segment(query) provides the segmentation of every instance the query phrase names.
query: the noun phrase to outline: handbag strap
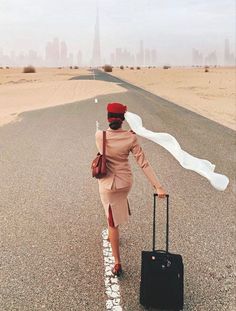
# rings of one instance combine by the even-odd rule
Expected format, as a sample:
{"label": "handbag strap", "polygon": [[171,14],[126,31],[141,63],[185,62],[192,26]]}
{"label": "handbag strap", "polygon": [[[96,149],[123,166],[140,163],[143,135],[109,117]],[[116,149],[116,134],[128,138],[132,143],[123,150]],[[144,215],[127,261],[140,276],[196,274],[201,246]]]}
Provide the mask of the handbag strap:
{"label": "handbag strap", "polygon": [[106,131],[103,131],[103,156],[107,155],[106,154]]}

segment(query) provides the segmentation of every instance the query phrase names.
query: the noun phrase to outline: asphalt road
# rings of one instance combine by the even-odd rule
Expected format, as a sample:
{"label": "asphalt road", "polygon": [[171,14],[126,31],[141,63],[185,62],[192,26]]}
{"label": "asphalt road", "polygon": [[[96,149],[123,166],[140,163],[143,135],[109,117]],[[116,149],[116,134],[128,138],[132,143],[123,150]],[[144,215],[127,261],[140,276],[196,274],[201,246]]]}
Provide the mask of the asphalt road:
{"label": "asphalt road", "polygon": [[[196,156],[207,159],[216,164],[216,171],[227,175],[231,181],[225,193],[215,190],[206,179],[193,172],[184,170],[166,150],[149,141],[139,138],[144,150],[163,185],[170,194],[170,251],[182,254],[185,267],[185,310],[206,311],[235,310],[234,290],[235,278],[235,199],[236,189],[235,132],[207,119],[102,72],[96,71],[96,79],[119,83],[127,92],[98,97],[98,104],[92,99],[65,105],[20,114],[23,121],[6,125],[0,128],[0,262],[0,310],[53,310],[62,311],[73,310],[86,311],[105,310],[106,297],[103,277],[104,273],[101,232],[107,226],[98,192],[97,181],[91,178],[90,164],[96,153],[94,138],[96,120],[99,120],[101,128],[107,128],[106,117],[106,104],[111,101],[118,101],[127,105],[129,110],[142,116],[145,126],[152,130],[171,133],[177,139],[184,150]],[[129,198],[132,215],[128,224],[121,227],[121,251],[124,275],[120,281],[121,303],[123,310],[132,311],[144,310],[139,304],[139,288],[141,251],[151,249],[152,219],[152,188],[131,156],[131,161],[134,177],[134,184]],[[158,222],[158,248],[164,248],[164,200],[159,203]],[[89,79],[91,75],[82,78]]]}

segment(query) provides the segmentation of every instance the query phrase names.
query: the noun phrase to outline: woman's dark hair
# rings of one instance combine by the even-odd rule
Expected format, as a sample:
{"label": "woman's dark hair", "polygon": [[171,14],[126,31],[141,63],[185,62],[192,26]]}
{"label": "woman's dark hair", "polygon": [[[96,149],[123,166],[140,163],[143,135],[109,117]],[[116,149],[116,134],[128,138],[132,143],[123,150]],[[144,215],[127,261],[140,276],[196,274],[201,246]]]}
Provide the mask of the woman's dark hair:
{"label": "woman's dark hair", "polygon": [[114,130],[116,130],[120,128],[122,124],[123,120],[125,120],[124,115],[125,114],[118,113],[114,113],[108,112],[108,119],[111,118],[120,118],[116,120],[113,120],[113,121],[109,123],[109,127]]}
{"label": "woman's dark hair", "polygon": [[117,129],[121,128],[122,121],[118,120],[114,120],[116,121],[111,121],[113,122],[109,123],[109,127],[114,130],[118,130]]}

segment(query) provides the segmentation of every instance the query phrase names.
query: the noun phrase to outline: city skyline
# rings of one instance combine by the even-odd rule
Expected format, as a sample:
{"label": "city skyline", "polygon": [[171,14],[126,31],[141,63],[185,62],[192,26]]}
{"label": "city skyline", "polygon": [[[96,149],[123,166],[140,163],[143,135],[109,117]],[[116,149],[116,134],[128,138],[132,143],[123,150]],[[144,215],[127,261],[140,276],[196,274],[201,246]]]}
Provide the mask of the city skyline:
{"label": "city skyline", "polygon": [[[45,43],[53,42],[56,37],[60,42],[58,49],[67,50],[69,61],[73,55],[73,63],[77,63],[77,52],[82,53],[82,65],[88,65],[92,64],[96,29],[100,43],[100,55],[101,63],[108,62],[117,57],[116,49],[122,49],[120,57],[132,59],[139,59],[141,64],[143,58],[151,60],[151,51],[155,49],[157,57],[157,65],[168,63],[172,65],[192,65],[192,48],[196,49],[204,55],[204,59],[215,51],[218,64],[224,64],[225,54],[225,39],[229,40],[230,53],[235,55],[235,0],[198,1],[194,0],[168,0],[164,2],[159,0],[108,0],[68,0],[52,1],[40,0],[36,2],[28,0],[2,0],[0,4],[0,48],[2,55],[8,55],[8,59],[20,58],[22,62],[28,55],[30,50],[30,59],[37,59],[37,63],[45,60]],[[99,10],[99,27],[96,28],[97,7]],[[61,46],[61,42],[66,42],[66,49]],[[142,40],[143,48],[139,47]],[[214,59],[213,54],[210,58]]]}
{"label": "city skyline", "polygon": [[[175,64],[167,61],[162,63],[158,58],[162,51],[152,48],[147,48],[144,44],[143,40],[140,40],[139,47],[136,51],[131,51],[125,47],[118,47],[111,51],[109,57],[106,59],[102,57],[101,43],[97,41],[97,38],[94,38],[93,53],[91,56],[89,61],[84,61],[83,56],[85,52],[79,49],[74,52],[70,51],[65,40],[59,40],[59,38],[55,38],[52,40],[47,42],[45,46],[45,51],[43,55],[34,50],[23,51],[18,54],[13,51],[8,55],[3,53],[0,48],[0,66],[24,66],[29,65],[50,67],[87,66],[100,66],[106,64],[110,64],[114,66],[118,66],[122,65],[127,66],[161,66],[167,64],[175,66],[181,65],[192,66],[201,66],[208,65],[213,66],[217,65],[222,66],[236,66],[236,61],[235,54],[233,53],[228,37],[224,41],[223,49],[222,49],[220,57],[216,50],[210,51],[205,54],[200,50],[195,48],[189,49],[189,56],[192,60],[187,64]],[[96,56],[96,45],[99,49]],[[95,30],[95,37],[97,36]]]}

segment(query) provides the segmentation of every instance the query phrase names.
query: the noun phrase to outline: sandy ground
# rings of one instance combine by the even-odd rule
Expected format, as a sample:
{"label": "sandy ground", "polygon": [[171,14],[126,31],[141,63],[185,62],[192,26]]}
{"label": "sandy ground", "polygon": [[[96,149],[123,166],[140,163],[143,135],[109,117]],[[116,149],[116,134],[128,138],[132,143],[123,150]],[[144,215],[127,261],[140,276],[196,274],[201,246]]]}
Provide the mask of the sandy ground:
{"label": "sandy ground", "polygon": [[69,103],[86,99],[101,95],[120,92],[124,92],[124,89],[114,83],[109,83],[101,81],[68,80],[75,76],[92,74],[86,69],[73,70],[67,69],[49,69],[45,68],[37,69],[37,73],[22,73],[22,69],[4,69],[0,70],[0,126],[12,122],[21,120],[18,116],[21,112]]}
{"label": "sandy ground", "polygon": [[22,68],[11,68],[7,69],[0,69],[0,85],[7,84],[19,84],[29,82],[39,82],[60,81],[68,80],[71,78],[78,75],[87,75],[92,74],[87,68],[73,69],[65,68],[61,69],[55,68],[36,68],[36,73],[28,73],[26,74],[22,72]]}
{"label": "sandy ground", "polygon": [[236,68],[210,68],[209,72],[205,73],[203,68],[171,68],[167,70],[160,68],[144,68],[140,70],[135,69],[133,70],[127,69],[123,70],[115,68],[112,74],[141,87],[177,104],[191,110],[232,129],[236,130]]}

